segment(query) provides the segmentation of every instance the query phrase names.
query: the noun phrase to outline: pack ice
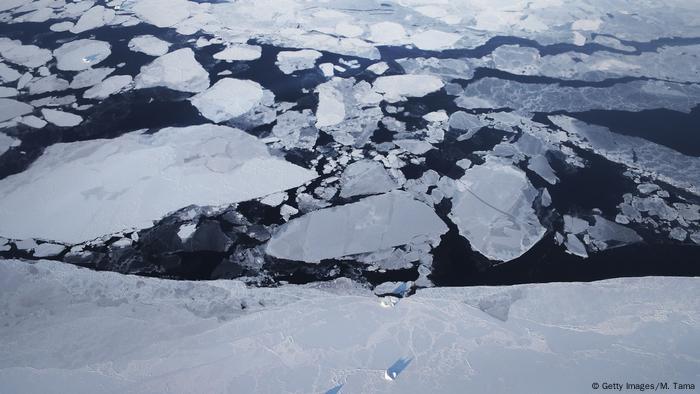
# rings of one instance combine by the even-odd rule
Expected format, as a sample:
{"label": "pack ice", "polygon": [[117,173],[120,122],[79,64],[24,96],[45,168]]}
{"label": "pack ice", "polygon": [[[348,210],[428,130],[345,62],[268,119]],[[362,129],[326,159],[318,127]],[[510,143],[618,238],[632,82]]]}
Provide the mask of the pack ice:
{"label": "pack ice", "polygon": [[303,184],[317,175],[313,172],[272,156],[261,141],[239,130],[222,126],[202,125],[188,127],[163,129],[154,134],[132,132],[111,140],[95,140],[51,145],[25,172],[10,176],[0,181],[0,235],[13,238],[40,238],[73,243],[77,243],[125,229],[146,227],[169,212],[191,204],[204,205],[223,205],[267,195]]}

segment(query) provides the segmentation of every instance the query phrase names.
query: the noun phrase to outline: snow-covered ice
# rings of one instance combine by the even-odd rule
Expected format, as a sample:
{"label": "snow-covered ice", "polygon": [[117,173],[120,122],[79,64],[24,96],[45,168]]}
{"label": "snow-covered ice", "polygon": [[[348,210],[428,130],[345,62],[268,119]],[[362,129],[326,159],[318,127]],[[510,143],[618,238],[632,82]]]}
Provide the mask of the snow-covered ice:
{"label": "snow-covered ice", "polygon": [[290,74],[300,70],[310,69],[315,67],[316,60],[322,56],[322,53],[318,51],[305,49],[306,50],[290,51],[282,51],[277,54],[277,64],[281,71],[286,74]]}
{"label": "snow-covered ice", "polygon": [[440,90],[444,85],[441,79],[433,75],[426,75],[417,74],[415,75],[404,75],[382,76],[377,78],[373,85],[374,90],[379,93],[383,94],[384,99],[389,102],[396,102],[404,99],[408,97],[421,97],[433,92]]}
{"label": "snow-covered ice", "polygon": [[57,60],[57,69],[67,71],[79,71],[88,69],[106,59],[111,53],[111,45],[104,41],[85,39],[79,39],[62,45],[52,52]]}
{"label": "snow-covered ice", "polygon": [[261,57],[262,49],[259,45],[235,44],[230,46],[229,46],[223,50],[212,55],[215,59],[229,61],[250,61],[255,60]]}
{"label": "snow-covered ice", "polygon": [[202,92],[209,87],[209,75],[205,69],[198,63],[194,56],[194,52],[189,48],[182,48],[159,57],[152,62],[142,67],[139,73],[135,79],[135,85],[137,89],[156,87],[162,86],[174,90],[186,92],[197,93]]}
{"label": "snow-covered ice", "polygon": [[84,92],[83,97],[87,99],[104,99],[123,90],[132,83],[133,79],[130,75],[116,75],[107,78]]}
{"label": "snow-covered ice", "polygon": [[41,112],[45,120],[57,126],[62,127],[71,127],[79,125],[83,120],[81,116],[68,112],[47,108],[43,108]]}
{"label": "snow-covered ice", "polygon": [[239,130],[216,125],[203,125],[180,128],[167,128],[152,134],[133,132],[111,140],[96,140],[51,145],[29,169],[0,181],[0,235],[15,238],[37,238],[76,243],[125,229],[148,227],[167,213],[191,204],[204,205],[223,205],[251,199],[298,186],[314,178],[316,173],[271,156],[263,142]]}
{"label": "snow-covered ice", "polygon": [[[39,393],[56,392],[87,393],[105,390],[146,393],[239,392],[326,392],[341,385],[340,392],[483,392],[590,393],[592,382],[616,382],[622,377],[631,382],[664,381],[695,382],[700,356],[695,340],[700,334],[700,286],[696,278],[663,277],[625,278],[589,283],[554,283],[501,287],[435,288],[418,290],[414,296],[395,301],[394,308],[383,308],[379,299],[366,290],[345,286],[339,295],[340,281],[321,286],[281,286],[277,288],[248,288],[238,281],[184,282],[97,272],[59,263],[42,261],[34,264],[11,260],[0,263],[0,298],[2,305],[0,384],[7,392]],[[395,377],[391,382],[383,379],[387,370]]]}
{"label": "snow-covered ice", "polygon": [[1,122],[15,118],[15,117],[27,114],[33,111],[33,106],[13,99],[5,98],[0,98],[0,122]]}
{"label": "snow-covered ice", "polygon": [[282,226],[273,236],[267,245],[266,252],[276,258],[310,262],[356,254],[369,252],[410,243],[417,240],[436,241],[448,228],[430,207],[412,198],[407,192],[394,191],[389,193],[368,197],[354,203],[315,211],[295,219]]}
{"label": "snow-covered ice", "polygon": [[14,40],[4,37],[0,37],[0,54],[4,60],[12,63],[30,68],[37,68],[42,66],[52,60],[53,56],[49,50],[33,45],[24,45],[18,40]]}
{"label": "snow-covered ice", "polygon": [[261,85],[254,81],[229,78],[223,78],[217,82],[204,92],[198,94],[191,98],[191,102],[200,112],[204,116],[214,122],[220,123],[245,114],[259,104],[263,97],[263,89]]}
{"label": "snow-covered ice", "polygon": [[167,53],[171,45],[170,43],[151,35],[141,35],[131,39],[128,44],[129,49],[152,56],[161,56]]}
{"label": "snow-covered ice", "polygon": [[115,18],[115,11],[100,5],[98,5],[91,8],[80,17],[73,27],[70,28],[70,32],[76,34],[97,28],[109,23]]}

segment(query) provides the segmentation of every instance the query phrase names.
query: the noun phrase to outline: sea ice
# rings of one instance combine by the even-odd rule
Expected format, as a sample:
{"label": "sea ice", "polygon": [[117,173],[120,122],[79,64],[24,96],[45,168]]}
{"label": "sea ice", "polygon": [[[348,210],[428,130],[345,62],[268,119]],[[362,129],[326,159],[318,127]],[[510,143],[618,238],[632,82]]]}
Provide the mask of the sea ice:
{"label": "sea ice", "polygon": [[483,164],[470,168],[460,180],[460,194],[453,199],[453,207],[449,217],[455,222],[461,235],[467,239],[475,250],[492,260],[507,261],[520,257],[542,238],[546,230],[540,223],[532,207],[537,192],[522,171],[515,167],[490,159]]}
{"label": "sea ice", "polygon": [[408,97],[421,97],[439,90],[445,85],[440,78],[432,75],[419,74],[413,75],[404,75],[382,76],[377,78],[373,85],[374,90],[379,93],[383,94],[384,99],[389,102],[395,102],[403,100]]}
{"label": "sea ice", "polygon": [[142,35],[133,38],[129,41],[128,46],[132,51],[141,52],[150,56],[161,56],[167,54],[171,44],[152,35]]}
{"label": "sea ice", "polygon": [[79,72],[73,79],[70,84],[70,89],[80,89],[88,87],[93,86],[99,83],[116,70],[113,68],[92,68]]}
{"label": "sea ice", "polygon": [[109,23],[115,18],[115,11],[100,5],[98,5],[91,8],[82,15],[72,28],[70,28],[70,32],[76,34],[97,28]]}
{"label": "sea ice", "polygon": [[0,98],[0,122],[6,121],[22,115],[26,115],[34,110],[33,106],[19,101],[7,98]]}
{"label": "sea ice", "polygon": [[86,39],[80,39],[64,44],[52,52],[57,60],[57,69],[67,71],[79,71],[88,69],[106,59],[111,54],[111,47],[109,43],[102,41]]}
{"label": "sea ice", "polygon": [[205,91],[209,86],[209,75],[205,69],[197,62],[194,56],[194,52],[189,48],[182,48],[157,58],[152,62],[142,67],[139,73],[135,79],[135,86],[138,89],[162,86],[174,90],[186,92],[197,93]]}
{"label": "sea ice", "polygon": [[87,99],[104,99],[123,90],[132,83],[132,77],[129,75],[115,75],[106,79],[85,91],[83,97]]}
{"label": "sea ice", "polygon": [[254,137],[236,129],[212,125],[203,125],[180,128],[165,128],[153,134],[132,132],[110,140],[95,140],[51,145],[26,171],[8,177],[0,181],[0,234],[14,238],[38,238],[77,243],[125,229],[148,227],[167,213],[189,205],[223,205],[251,199],[298,186],[316,177],[316,173],[272,156],[265,145]]}
{"label": "sea ice", "polygon": [[[0,384],[8,392],[96,393],[101,391],[159,393],[226,392],[234,388],[238,392],[339,392],[374,392],[426,393],[437,392],[537,392],[542,394],[591,391],[589,381],[580,391],[582,371],[628,376],[637,381],[673,379],[682,382],[695,382],[700,354],[693,341],[699,337],[700,286],[696,278],[664,277],[622,278],[590,283],[556,283],[485,287],[452,287],[420,289],[405,299],[377,297],[356,284],[344,282],[307,285],[283,285],[273,288],[248,287],[238,281],[175,281],[89,270],[58,262],[4,260],[0,266],[0,298],[2,306]],[[520,368],[503,368],[504,360],[518,364]],[[390,382],[383,379],[386,370],[396,379]],[[74,349],[68,358],[65,349]]]}
{"label": "sea ice", "polygon": [[3,154],[12,147],[17,146],[20,144],[20,140],[17,139],[0,132],[0,156]]}
{"label": "sea ice", "polygon": [[291,74],[298,70],[310,69],[315,67],[316,60],[322,56],[322,53],[315,50],[311,50],[305,49],[306,50],[290,51],[282,51],[278,53],[276,63],[282,72],[286,74]]}
{"label": "sea ice", "polygon": [[362,160],[351,164],[346,167],[340,179],[341,189],[340,196],[346,198],[363,195],[376,194],[384,193],[395,189],[397,186],[396,182],[391,178],[382,164],[378,162],[369,160]]}
{"label": "sea ice", "polygon": [[53,58],[51,51],[39,47],[34,45],[24,45],[18,40],[13,40],[4,37],[0,37],[0,54],[5,60],[12,63],[30,68],[35,68],[43,66]]}
{"label": "sea ice", "polygon": [[48,108],[41,109],[41,111],[44,118],[49,122],[57,126],[62,127],[73,127],[78,125],[84,120],[81,116],[67,112],[62,111]]}
{"label": "sea ice", "polygon": [[130,9],[141,19],[149,23],[162,28],[172,27],[190,17],[190,8],[196,4],[185,0],[139,0],[130,5]]}
{"label": "sea ice", "polygon": [[214,59],[229,61],[250,61],[255,60],[261,57],[262,49],[260,46],[243,44],[234,44],[219,52],[213,55]]}
{"label": "sea ice", "polygon": [[458,34],[445,32],[437,30],[427,30],[420,33],[414,34],[411,36],[411,40],[417,48],[424,50],[441,50],[452,47],[462,36]]}
{"label": "sea ice", "polygon": [[191,102],[200,112],[205,117],[217,123],[223,122],[242,115],[246,113],[259,104],[263,97],[263,87],[254,81],[229,78],[223,78],[217,82],[204,92],[198,94],[191,98]]}
{"label": "sea ice", "polygon": [[266,250],[268,254],[278,258],[298,261],[317,262],[321,260],[374,251],[410,243],[419,239],[435,241],[449,229],[445,225],[430,207],[413,199],[407,192],[394,191],[389,193],[368,197],[354,203],[318,210],[292,220],[279,228],[268,243]]}

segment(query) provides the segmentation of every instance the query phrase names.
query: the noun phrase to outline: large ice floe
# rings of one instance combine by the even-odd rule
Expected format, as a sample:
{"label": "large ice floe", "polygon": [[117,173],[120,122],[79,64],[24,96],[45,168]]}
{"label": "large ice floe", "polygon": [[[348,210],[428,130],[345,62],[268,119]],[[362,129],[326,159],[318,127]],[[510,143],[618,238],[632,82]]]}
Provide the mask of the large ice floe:
{"label": "large ice floe", "polygon": [[461,235],[468,239],[473,249],[492,260],[505,261],[517,258],[526,252],[541,239],[546,230],[540,223],[532,206],[537,193],[522,171],[510,165],[491,160],[486,163],[469,169],[458,183],[460,194],[456,197],[450,217],[458,227]]}
{"label": "large ice floe", "polygon": [[[35,393],[116,391],[126,393],[261,392],[317,393],[322,392],[403,393],[450,392],[483,392],[590,393],[592,382],[617,382],[622,375],[629,382],[695,382],[700,352],[694,342],[700,334],[700,286],[695,278],[652,277],[615,279],[597,283],[557,283],[514,286],[421,289],[407,299],[386,297],[381,300],[367,290],[345,280],[316,285],[249,288],[237,281],[193,282],[171,281],[92,271],[54,262],[29,263],[11,260],[0,263],[0,299],[3,324],[0,328],[0,386],[7,392]],[[519,368],[503,368],[505,362]]]}
{"label": "large ice floe", "polygon": [[268,244],[266,252],[275,257],[285,259],[311,262],[369,252],[419,241],[436,241],[448,228],[435,213],[426,205],[415,200],[407,192],[397,191],[366,198],[354,203],[315,211],[293,220],[281,227]]}
{"label": "large ice floe", "polygon": [[96,140],[52,145],[27,171],[5,178],[0,185],[0,232],[3,236],[22,239],[32,237],[75,243],[125,229],[148,227],[167,213],[188,205],[220,205],[243,201],[298,186],[314,178],[316,173],[272,156],[265,145],[255,138],[239,130],[222,126],[202,125],[180,128],[168,128],[149,135],[137,130],[112,140]]}
{"label": "large ice floe", "polygon": [[201,92],[209,88],[209,76],[205,69],[198,63],[194,56],[194,52],[189,48],[182,48],[159,57],[152,62],[142,67],[140,72],[135,79],[136,88],[164,87],[179,91],[196,93]]}
{"label": "large ice floe", "polygon": [[223,78],[217,82],[205,91],[194,96],[191,100],[193,105],[199,109],[203,116],[217,123],[229,120],[244,114],[254,108],[263,99],[263,88],[256,82],[248,80],[242,80],[230,78]]}

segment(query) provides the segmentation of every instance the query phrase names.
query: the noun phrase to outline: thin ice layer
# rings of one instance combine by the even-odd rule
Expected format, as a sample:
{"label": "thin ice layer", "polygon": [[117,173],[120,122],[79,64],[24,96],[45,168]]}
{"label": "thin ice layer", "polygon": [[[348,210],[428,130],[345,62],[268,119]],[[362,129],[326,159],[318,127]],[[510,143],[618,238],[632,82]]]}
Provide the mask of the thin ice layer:
{"label": "thin ice layer", "polygon": [[368,197],[355,203],[315,211],[293,220],[282,226],[269,242],[266,251],[269,255],[279,258],[298,261],[317,262],[321,260],[374,251],[405,244],[420,240],[436,240],[449,229],[430,207],[413,199],[407,192],[395,191],[389,193]]}
{"label": "thin ice layer", "polygon": [[498,162],[494,160],[488,160],[484,164],[471,167],[460,180],[462,191],[453,201],[453,208],[449,216],[459,228],[459,233],[470,242],[472,248],[491,260],[502,261],[509,261],[522,255],[541,239],[546,230],[540,223],[532,207],[537,192],[522,171],[511,165]]}

